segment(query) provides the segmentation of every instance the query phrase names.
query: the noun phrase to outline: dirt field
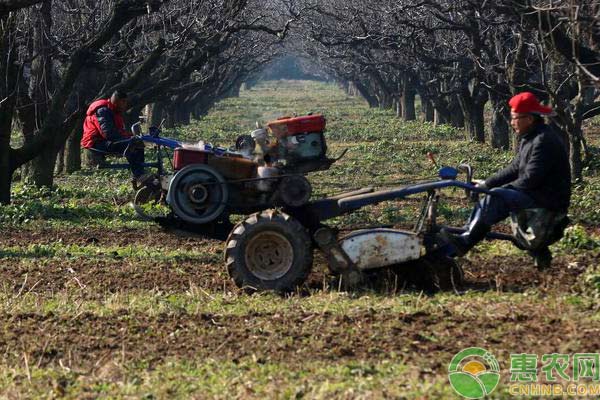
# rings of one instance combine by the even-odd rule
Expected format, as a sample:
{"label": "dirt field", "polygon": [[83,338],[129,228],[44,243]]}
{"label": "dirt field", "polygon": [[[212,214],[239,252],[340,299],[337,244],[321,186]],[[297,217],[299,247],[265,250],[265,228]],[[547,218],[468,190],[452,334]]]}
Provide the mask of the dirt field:
{"label": "dirt field", "polygon": [[[484,347],[499,360],[503,376],[500,387],[492,397],[506,398],[511,353],[559,353],[596,352],[600,351],[600,323],[596,299],[585,282],[591,270],[599,264],[599,252],[595,246],[578,248],[558,245],[552,268],[539,273],[525,254],[504,243],[485,243],[461,261],[467,282],[464,292],[431,295],[403,289],[391,281],[387,289],[340,292],[325,272],[323,261],[319,257],[304,291],[285,297],[270,293],[245,294],[235,287],[224,269],[222,242],[171,231],[138,221],[122,206],[109,205],[108,220],[87,215],[68,223],[57,217],[32,216],[28,222],[2,224],[0,238],[0,395],[10,398],[49,397],[86,398],[106,397],[129,398],[253,398],[456,398],[447,380],[447,365],[454,354],[469,346]],[[286,99],[270,99],[271,86],[264,86],[228,104],[230,108],[257,98],[275,103]],[[333,178],[349,187],[356,185],[347,172],[356,160],[350,157]],[[315,86],[311,89],[316,96],[326,91],[337,103],[345,98],[336,88]],[[585,240],[597,243],[597,225],[581,223]],[[89,176],[66,177],[58,184],[73,188]],[[225,106],[197,129],[204,131],[229,109]],[[387,223],[387,209],[379,208],[368,217]],[[115,203],[90,190],[93,204]],[[90,200],[73,205],[61,204],[70,216]],[[100,178],[98,185],[123,180],[124,174]],[[396,222],[401,225],[410,220],[411,212],[401,211]],[[345,99],[358,110],[367,109],[359,100]],[[289,106],[305,112],[299,100]],[[462,206],[449,202],[455,212]],[[328,173],[318,173],[317,181]]]}

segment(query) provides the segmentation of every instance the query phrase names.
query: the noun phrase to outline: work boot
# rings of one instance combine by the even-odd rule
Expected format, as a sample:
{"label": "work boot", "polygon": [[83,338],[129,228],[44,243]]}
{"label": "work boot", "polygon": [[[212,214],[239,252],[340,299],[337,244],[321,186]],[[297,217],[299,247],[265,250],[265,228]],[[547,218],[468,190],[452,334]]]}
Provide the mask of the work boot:
{"label": "work boot", "polygon": [[472,225],[470,230],[461,235],[452,234],[443,228],[440,232],[440,236],[455,249],[455,255],[459,257],[463,256],[485,237],[490,230],[489,226],[479,221]]}
{"label": "work boot", "polygon": [[472,247],[465,239],[462,235],[453,234],[445,229],[441,229],[440,232],[440,236],[444,242],[449,244],[452,246],[454,255],[460,257],[465,255]]}
{"label": "work boot", "polygon": [[529,251],[530,256],[534,259],[534,266],[540,271],[546,270],[551,266],[552,260],[552,255],[548,247],[544,247],[536,250]]}

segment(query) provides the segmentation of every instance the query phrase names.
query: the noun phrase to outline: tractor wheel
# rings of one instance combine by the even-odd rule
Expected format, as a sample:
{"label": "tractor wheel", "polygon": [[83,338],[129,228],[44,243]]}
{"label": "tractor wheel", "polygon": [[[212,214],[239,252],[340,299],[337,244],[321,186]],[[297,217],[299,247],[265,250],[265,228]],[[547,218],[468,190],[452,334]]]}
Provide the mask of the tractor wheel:
{"label": "tractor wheel", "polygon": [[176,216],[189,223],[198,224],[205,224],[214,221],[224,212],[229,195],[229,189],[225,180],[221,174],[213,168],[206,165],[198,164],[196,165],[190,165],[177,172],[170,182],[167,199]]}
{"label": "tractor wheel", "polygon": [[226,241],[225,258],[228,272],[238,287],[253,290],[272,290],[280,292],[288,292],[293,291],[305,281],[311,270],[313,261],[313,251],[311,238],[306,230],[298,221],[286,214],[273,210],[266,210],[252,215],[236,225]]}

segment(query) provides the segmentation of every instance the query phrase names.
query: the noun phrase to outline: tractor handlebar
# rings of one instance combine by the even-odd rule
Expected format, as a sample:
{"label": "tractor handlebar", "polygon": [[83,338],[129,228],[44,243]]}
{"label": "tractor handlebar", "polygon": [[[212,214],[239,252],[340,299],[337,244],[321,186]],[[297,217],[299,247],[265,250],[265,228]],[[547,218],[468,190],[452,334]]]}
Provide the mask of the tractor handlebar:
{"label": "tractor handlebar", "polygon": [[349,197],[338,200],[338,206],[342,209],[357,209],[367,205],[379,203],[383,201],[401,199],[411,195],[451,187],[456,187],[473,191],[479,193],[489,193],[487,189],[478,188],[464,182],[450,179],[437,181],[422,183],[394,189],[381,191]]}

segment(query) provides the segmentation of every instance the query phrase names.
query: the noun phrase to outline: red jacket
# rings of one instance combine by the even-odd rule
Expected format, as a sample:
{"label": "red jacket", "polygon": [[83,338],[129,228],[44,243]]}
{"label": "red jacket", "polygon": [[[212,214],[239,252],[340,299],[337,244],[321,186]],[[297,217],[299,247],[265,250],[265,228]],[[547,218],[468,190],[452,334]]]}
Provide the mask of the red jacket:
{"label": "red jacket", "polygon": [[[127,138],[133,135],[125,129],[124,122],[122,115],[116,112],[114,104],[108,99],[102,99],[94,102],[90,105],[86,113],[86,117],[83,124],[83,136],[81,142],[81,146],[85,148],[92,148],[96,142],[106,140],[117,134],[123,138]],[[99,109],[105,107],[106,107],[112,111],[112,115],[113,121],[107,121],[109,126],[114,126],[117,132],[104,132],[102,128],[103,121],[99,121],[98,117],[96,113]]]}

